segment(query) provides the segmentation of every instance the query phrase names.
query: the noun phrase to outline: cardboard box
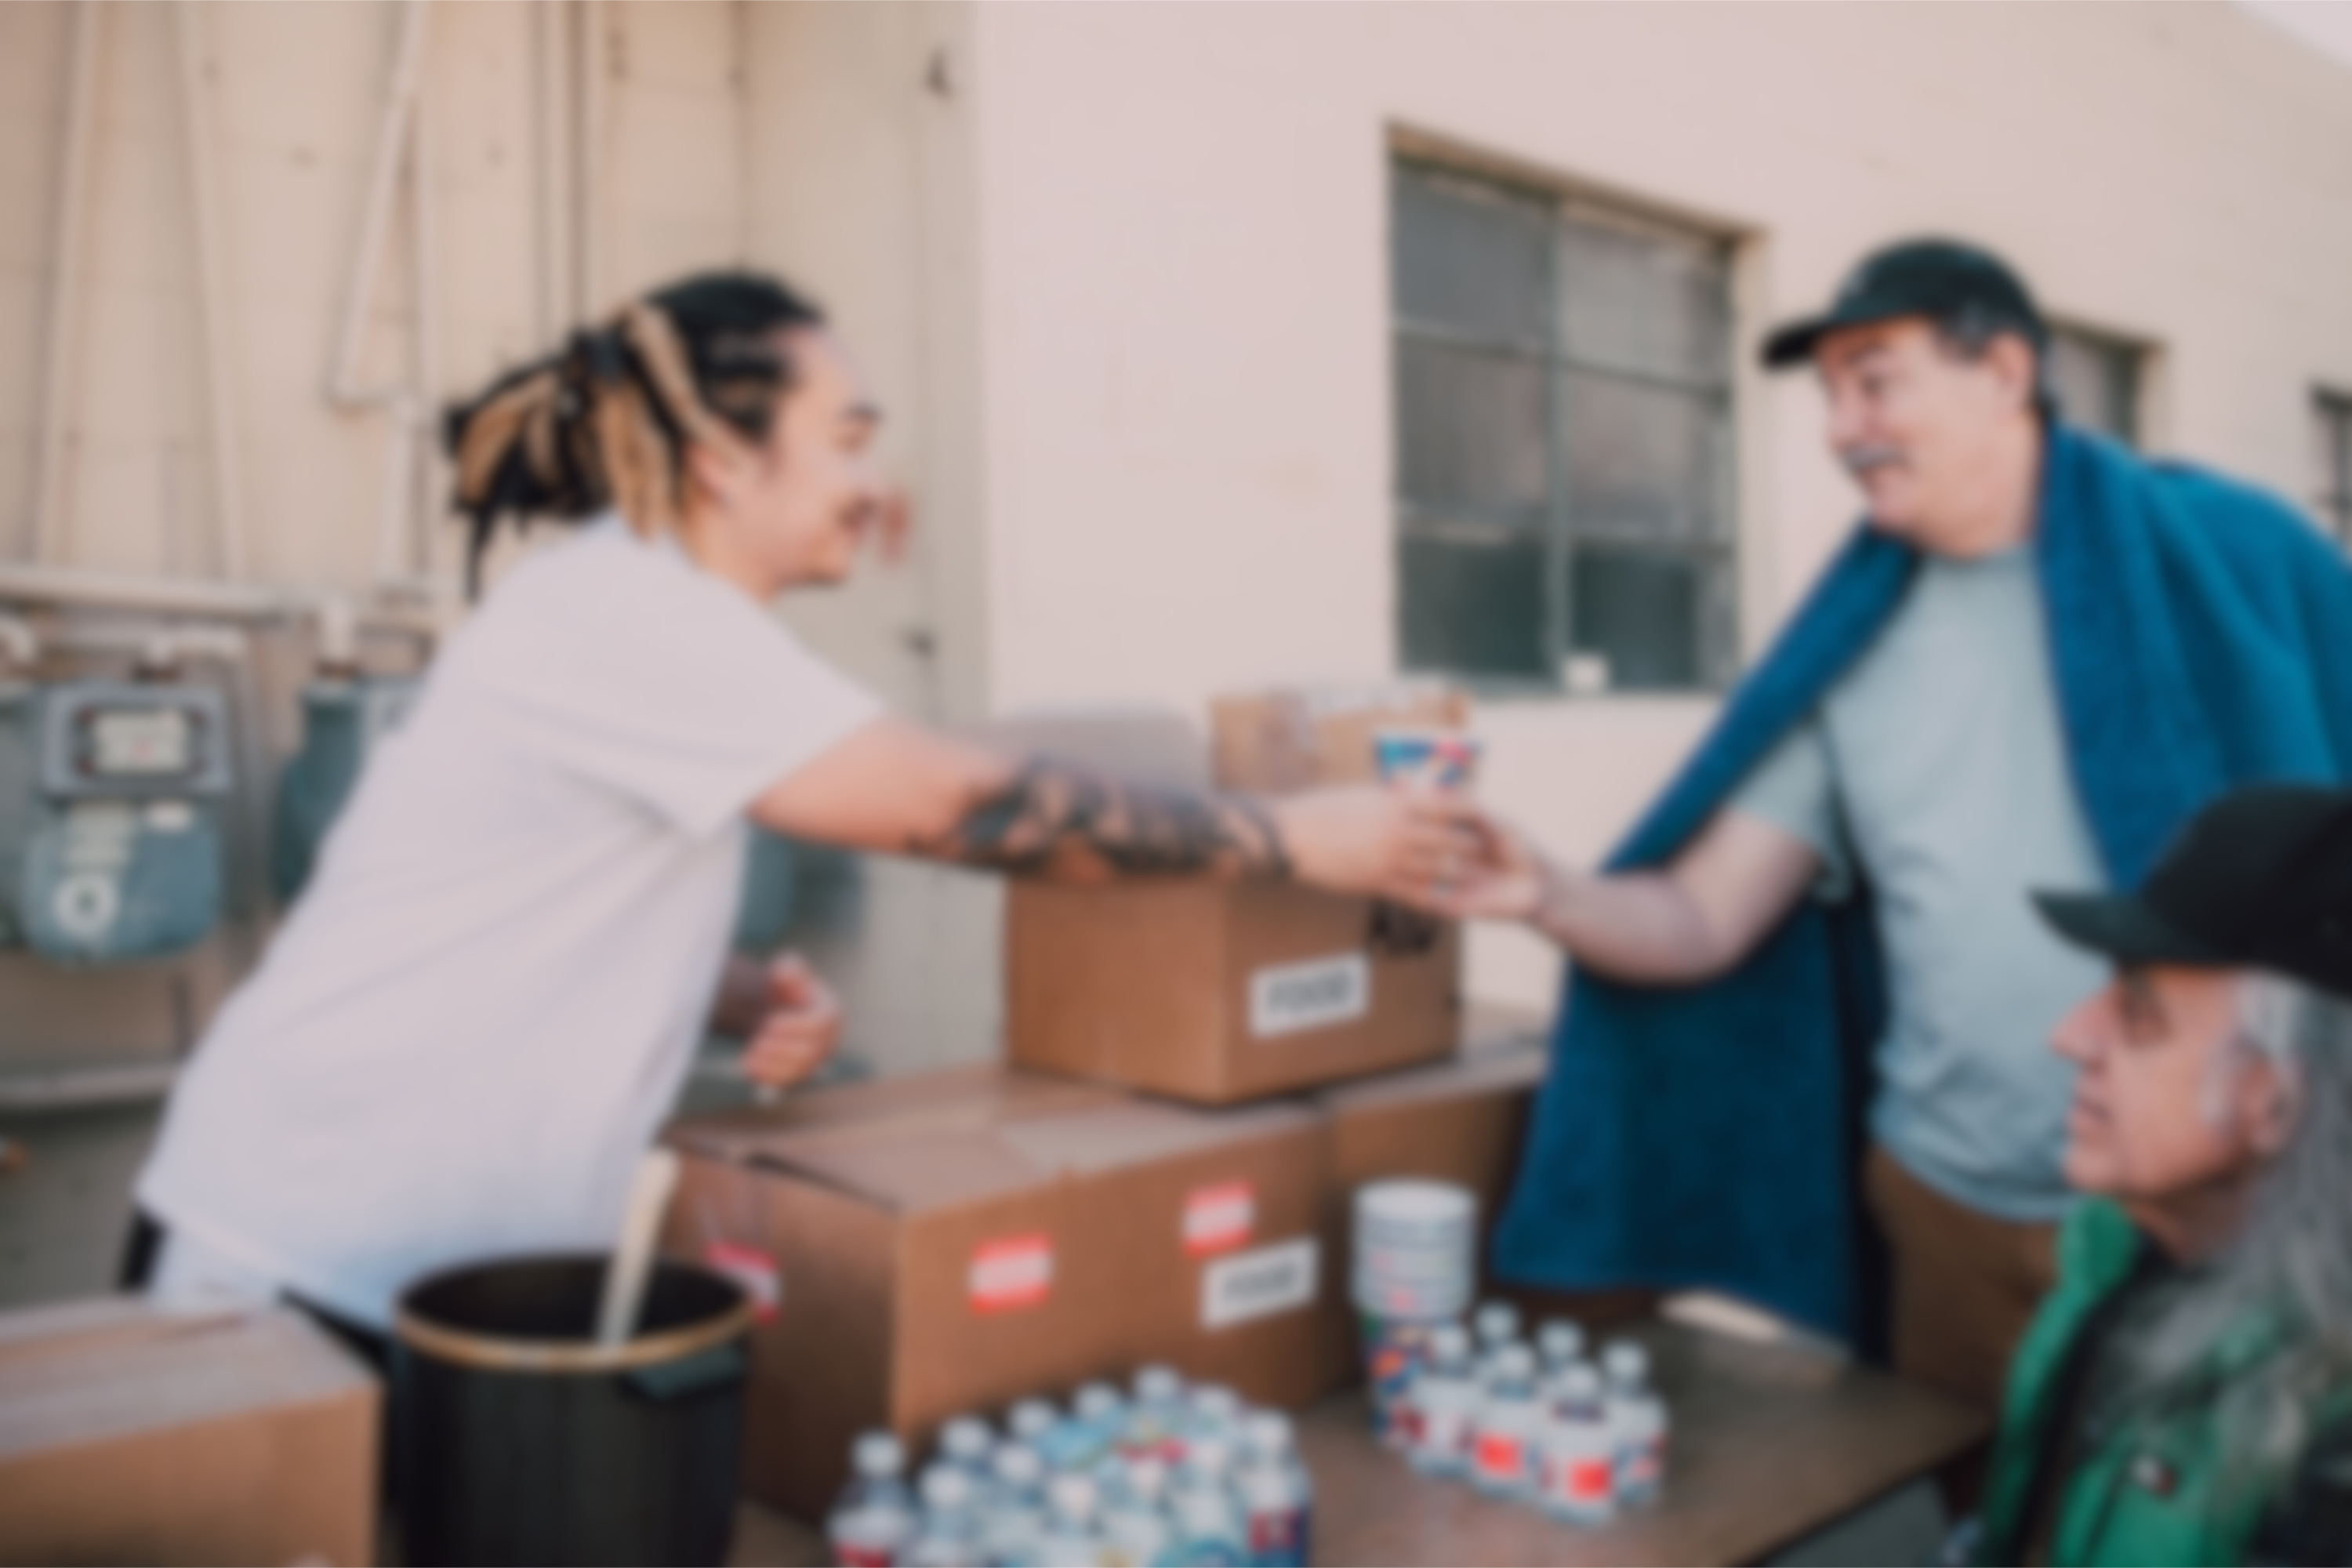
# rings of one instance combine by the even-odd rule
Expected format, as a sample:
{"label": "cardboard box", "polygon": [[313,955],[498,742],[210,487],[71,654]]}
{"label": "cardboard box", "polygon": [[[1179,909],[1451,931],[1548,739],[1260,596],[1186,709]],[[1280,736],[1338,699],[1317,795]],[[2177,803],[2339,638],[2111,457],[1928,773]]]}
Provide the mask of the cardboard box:
{"label": "cardboard box", "polygon": [[1016,881],[1006,893],[1007,1039],[1011,1059],[1024,1066],[1207,1104],[1230,1104],[1444,1057],[1453,1050],[1459,1025],[1460,937],[1455,927],[1388,906],[1289,884],[1133,883],[1085,889]]}
{"label": "cardboard box", "polygon": [[381,1397],[374,1377],[302,1314],[284,1308],[175,1315],[126,1295],[0,1315],[0,1560],[13,1563],[366,1563],[373,1560]]}
{"label": "cardboard box", "polygon": [[1440,680],[1424,679],[1358,686],[1300,686],[1214,698],[1210,705],[1214,781],[1220,789],[1279,794],[1317,786],[1370,782],[1378,776],[1372,751],[1373,731],[1389,726],[1460,729],[1468,723],[1468,700],[1463,692]]}
{"label": "cardboard box", "polygon": [[845,1479],[848,1445],[858,1430],[886,1426],[919,1444],[941,1420],[1039,1394],[1062,1396],[1088,1377],[1124,1377],[1143,1362],[1166,1362],[1191,1376],[1230,1384],[1256,1402],[1296,1406],[1326,1391],[1328,1360],[1317,1352],[1335,1284],[1323,1255],[1324,1146],[1318,1117],[1297,1103],[1213,1114],[986,1066],[806,1094],[781,1110],[703,1118],[673,1125],[668,1141],[687,1156],[665,1236],[671,1252],[734,1271],[774,1305],[753,1333],[746,1484],[755,1496],[809,1520],[821,1517]]}

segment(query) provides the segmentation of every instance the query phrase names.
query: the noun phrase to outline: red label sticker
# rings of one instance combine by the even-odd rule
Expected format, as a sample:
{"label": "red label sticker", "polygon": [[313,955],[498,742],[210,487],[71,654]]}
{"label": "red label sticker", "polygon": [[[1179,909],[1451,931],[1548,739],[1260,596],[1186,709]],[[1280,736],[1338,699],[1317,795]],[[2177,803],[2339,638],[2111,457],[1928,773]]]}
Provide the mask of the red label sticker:
{"label": "red label sticker", "polygon": [[1054,1263],[1050,1237],[1043,1234],[1029,1234],[986,1242],[974,1250],[969,1269],[968,1287],[971,1303],[975,1311],[991,1312],[1025,1308],[1042,1303],[1051,1292]]}
{"label": "red label sticker", "polygon": [[1198,1257],[1224,1252],[1246,1245],[1255,1229],[1255,1211],[1254,1192],[1249,1183],[1235,1181],[1194,1189],[1186,1201],[1182,1219],[1183,1244],[1188,1254]]}
{"label": "red label sticker", "polygon": [[774,1258],[766,1252],[745,1244],[720,1240],[709,1243],[703,1258],[707,1266],[736,1283],[744,1290],[753,1308],[755,1321],[765,1322],[776,1318],[782,1295],[781,1274]]}

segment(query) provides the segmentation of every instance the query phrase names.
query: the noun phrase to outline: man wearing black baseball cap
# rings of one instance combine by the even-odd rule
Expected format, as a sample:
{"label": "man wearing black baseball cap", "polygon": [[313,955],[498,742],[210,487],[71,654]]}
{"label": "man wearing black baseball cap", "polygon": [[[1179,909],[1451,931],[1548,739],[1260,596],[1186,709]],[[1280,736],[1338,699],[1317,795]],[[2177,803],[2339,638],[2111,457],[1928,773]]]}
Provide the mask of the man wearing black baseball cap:
{"label": "man wearing black baseball cap", "polygon": [[[2345,562],[2283,502],[2206,473],[2157,465],[2065,425],[2047,389],[2047,328],[2031,290],[2000,258],[1958,240],[1890,245],[1856,266],[1824,310],[1770,332],[1761,350],[1769,367],[1811,364],[1824,397],[1829,446],[1864,493],[1867,514],[1675,781],[1601,871],[1567,868],[1498,823],[1488,863],[1440,903],[1459,915],[1522,919],[1574,960],[1551,1071],[1495,1247],[1502,1277],[1552,1288],[1706,1282],[1857,1339],[1879,1298],[1896,1368],[1990,1409],[2018,1338],[2053,1279],[2054,1228],[2074,1203],[2061,1167],[2071,1071],[2043,1047],[2056,1021],[2098,981],[2097,966],[2040,924],[2024,896],[2034,887],[2131,885],[2186,818],[2232,784],[2262,777],[2352,777],[2352,594]],[[1891,1288],[1876,1299],[1864,1280],[1861,1206],[1888,1244]]]}
{"label": "man wearing black baseball cap", "polygon": [[2113,965],[2112,982],[2066,1016],[2053,1045],[2077,1071],[2063,1163],[2071,1184],[2088,1197],[2067,1218],[2060,1238],[2061,1277],[2020,1348],[1991,1470],[1979,1557],[1990,1563],[2339,1563],[2352,1559],[2352,1337],[2343,1330],[2352,1264],[2352,794],[2307,787],[2258,786],[2227,795],[2193,819],[2135,895],[2042,893],[2037,900],[2053,931]]}

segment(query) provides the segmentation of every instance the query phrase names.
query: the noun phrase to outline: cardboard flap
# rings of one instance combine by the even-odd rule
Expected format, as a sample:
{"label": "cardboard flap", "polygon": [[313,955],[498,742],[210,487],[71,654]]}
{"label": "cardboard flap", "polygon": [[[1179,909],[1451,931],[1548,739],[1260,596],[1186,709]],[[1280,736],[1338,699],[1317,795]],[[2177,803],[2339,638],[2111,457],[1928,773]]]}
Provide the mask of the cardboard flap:
{"label": "cardboard flap", "polygon": [[0,1364],[0,1459],[275,1407],[375,1393],[373,1377],[298,1311],[278,1308],[189,1317],[168,1313],[135,1298],[122,1298],[131,1307],[94,1308],[78,1326],[45,1340],[16,1332]]}
{"label": "cardboard flap", "polygon": [[1011,1121],[995,1130],[998,1137],[1042,1171],[1087,1173],[1147,1163],[1214,1147],[1276,1134],[1311,1121],[1310,1114],[1296,1107],[1275,1105],[1223,1113],[1211,1113],[1128,1099],[1064,1115]]}
{"label": "cardboard flap", "polygon": [[1548,1049],[1537,1041],[1511,1040],[1466,1050],[1439,1063],[1331,1087],[1317,1097],[1335,1112],[1389,1105],[1472,1097],[1533,1087],[1541,1081],[1549,1061]]}
{"label": "cardboard flap", "polygon": [[[1011,1115],[1044,1113],[1101,1102],[1112,1097],[1100,1087],[1013,1072],[992,1063],[847,1085],[793,1098],[782,1106],[700,1116],[671,1126],[667,1141],[688,1152],[737,1163],[819,1172],[821,1168],[846,1168],[831,1152],[839,1146],[866,1145],[883,1140],[954,1137],[986,1128]],[[862,1168],[862,1157],[853,1152],[845,1158]]]}
{"label": "cardboard flap", "polygon": [[1051,1173],[985,1128],[877,1137],[835,1139],[772,1153],[761,1161],[866,1198],[902,1214],[976,1200],[1035,1185]]}

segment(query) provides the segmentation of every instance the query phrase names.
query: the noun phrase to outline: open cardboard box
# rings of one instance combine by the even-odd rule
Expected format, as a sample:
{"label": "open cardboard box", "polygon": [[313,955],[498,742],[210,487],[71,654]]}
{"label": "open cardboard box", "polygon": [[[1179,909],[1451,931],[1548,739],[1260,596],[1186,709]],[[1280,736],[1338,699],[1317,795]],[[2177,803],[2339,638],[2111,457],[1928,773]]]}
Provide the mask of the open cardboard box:
{"label": "open cardboard box", "polygon": [[1173,882],[1075,888],[1016,882],[1006,894],[1007,1037],[1009,1056],[1020,1065],[1212,1105],[1231,1104],[1447,1056],[1459,1028],[1460,931],[1382,904],[1289,884]]}
{"label": "open cardboard box", "polygon": [[1163,1362],[1192,1377],[1230,1384],[1255,1402],[1297,1406],[1326,1392],[1331,1363],[1317,1348],[1328,1331],[1335,1280],[1324,1255],[1324,1146],[1318,1115],[1296,1103],[1213,1114],[988,1066],[936,1072],[806,1095],[781,1110],[699,1118],[673,1126],[669,1140],[686,1157],[665,1237],[672,1253],[734,1272],[770,1304],[754,1333],[747,1426],[747,1487],[758,1497],[807,1519],[820,1518],[845,1478],[849,1442],[858,1431],[885,1426],[919,1444],[943,1420]]}
{"label": "open cardboard box", "polygon": [[299,1311],[277,1308],[173,1314],[136,1297],[121,1295],[0,1315],[0,1563],[366,1563],[373,1559],[381,1395],[374,1377]]}

